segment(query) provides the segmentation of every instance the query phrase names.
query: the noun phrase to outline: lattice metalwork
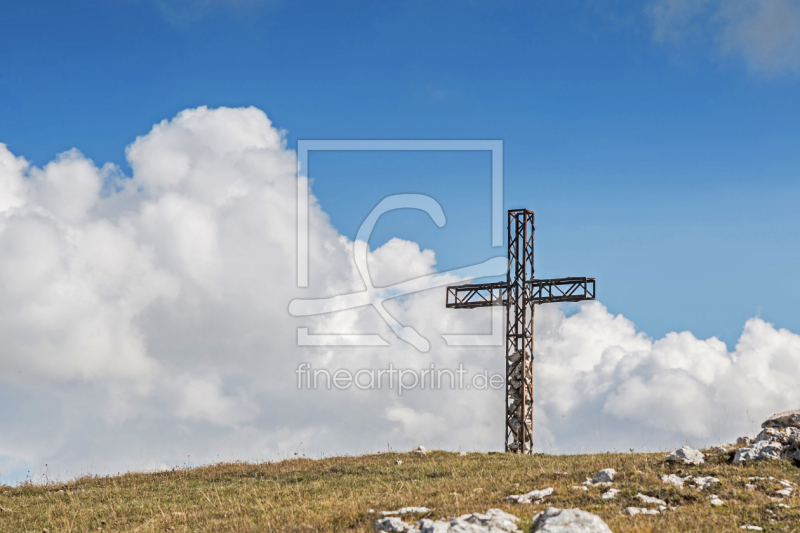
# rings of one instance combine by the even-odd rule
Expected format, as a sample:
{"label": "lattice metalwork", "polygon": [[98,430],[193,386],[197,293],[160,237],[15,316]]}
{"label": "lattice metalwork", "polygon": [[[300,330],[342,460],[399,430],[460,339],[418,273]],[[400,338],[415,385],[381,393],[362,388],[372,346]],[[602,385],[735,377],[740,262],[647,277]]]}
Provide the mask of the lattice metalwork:
{"label": "lattice metalwork", "polygon": [[505,339],[506,375],[505,451],[517,453],[531,453],[533,445],[533,329],[534,305],[555,302],[574,302],[595,299],[595,278],[575,277],[538,280],[534,278],[534,212],[524,209],[508,211],[508,269],[506,282],[451,286],[447,288],[446,307],[467,309],[501,305],[506,307],[506,335]]}
{"label": "lattice metalwork", "polygon": [[[547,279],[536,279],[526,282],[526,287],[529,292],[529,298],[535,304],[563,302],[573,302],[594,299],[595,279],[586,277],[571,277],[569,278]],[[476,308],[507,304],[506,293],[507,282],[498,282],[483,284],[469,284],[447,287],[447,295],[446,308]]]}
{"label": "lattice metalwork", "polygon": [[533,280],[529,281],[526,286],[528,288],[531,300],[536,304],[546,303],[573,302],[595,299],[595,279],[584,277],[572,277],[568,278]]}

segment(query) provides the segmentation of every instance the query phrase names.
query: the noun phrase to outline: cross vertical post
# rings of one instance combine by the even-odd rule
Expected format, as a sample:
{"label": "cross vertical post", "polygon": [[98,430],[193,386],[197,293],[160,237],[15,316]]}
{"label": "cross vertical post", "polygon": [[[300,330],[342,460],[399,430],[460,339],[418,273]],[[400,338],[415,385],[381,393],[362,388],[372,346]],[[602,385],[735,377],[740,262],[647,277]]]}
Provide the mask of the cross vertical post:
{"label": "cross vertical post", "polygon": [[506,281],[480,284],[467,284],[447,287],[446,308],[468,309],[502,305],[506,307],[506,336],[505,351],[506,373],[505,430],[505,451],[516,453],[533,453],[533,333],[534,305],[544,303],[575,302],[595,299],[595,278],[575,277],[551,279],[534,279],[534,212],[526,209],[508,210],[508,267]]}
{"label": "cross vertical post", "polygon": [[533,306],[529,298],[525,283],[534,277],[534,212],[523,209],[508,211],[508,258],[506,312],[506,428],[505,451],[520,452],[528,452],[532,441],[533,355]]}

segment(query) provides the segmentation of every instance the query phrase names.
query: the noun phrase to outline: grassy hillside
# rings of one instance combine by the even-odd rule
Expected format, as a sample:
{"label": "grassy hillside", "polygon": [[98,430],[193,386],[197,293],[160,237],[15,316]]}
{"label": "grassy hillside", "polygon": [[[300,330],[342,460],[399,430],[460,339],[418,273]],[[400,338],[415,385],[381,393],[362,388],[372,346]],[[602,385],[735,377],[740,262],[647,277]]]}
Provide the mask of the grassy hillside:
{"label": "grassy hillside", "polygon": [[[769,497],[780,487],[776,481],[785,479],[800,484],[800,470],[790,461],[773,461],[734,467],[726,454],[711,454],[706,465],[694,467],[665,464],[662,454],[605,454],[570,456],[491,454],[471,453],[465,456],[447,452],[430,452],[425,456],[391,453],[357,457],[341,457],[318,460],[299,459],[265,464],[230,464],[149,474],[132,474],[103,478],[86,478],[61,485],[8,487],[0,488],[0,530],[5,531],[280,531],[371,531],[376,516],[368,510],[391,510],[406,506],[425,506],[433,509],[432,518],[446,517],[498,507],[522,517],[526,529],[531,517],[548,506],[567,508],[577,507],[600,515],[615,532],[666,531],[738,531],[741,524],[761,525],[765,531],[800,531],[799,490],[783,500],[790,508],[781,507]],[[604,488],[594,487],[587,491],[572,489],[604,467],[619,471],[613,487],[622,490],[613,501],[600,499]],[[661,474],[717,476],[722,483],[702,492],[690,487],[679,488],[662,483]],[[634,497],[638,491],[661,499],[677,509],[658,516],[629,516],[621,512],[628,506],[649,507]],[[503,497],[549,487],[556,489],[543,505],[507,503]],[[719,507],[710,506],[708,495],[714,492],[727,503]],[[755,490],[744,487],[751,476],[777,479],[754,481]]]}

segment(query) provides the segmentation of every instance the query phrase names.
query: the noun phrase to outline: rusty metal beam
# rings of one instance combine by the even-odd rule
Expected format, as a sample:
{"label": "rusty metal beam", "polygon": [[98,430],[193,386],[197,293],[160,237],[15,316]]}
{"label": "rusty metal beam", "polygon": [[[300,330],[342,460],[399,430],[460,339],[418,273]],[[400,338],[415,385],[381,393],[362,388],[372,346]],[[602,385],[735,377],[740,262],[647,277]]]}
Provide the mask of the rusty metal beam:
{"label": "rusty metal beam", "polygon": [[447,286],[447,293],[446,308],[476,308],[500,305],[505,306],[507,302],[506,295],[507,281],[483,284],[468,284],[456,286]]}
{"label": "rusty metal beam", "polygon": [[595,279],[586,277],[571,277],[569,278],[547,279],[534,279],[527,282],[526,286],[530,293],[530,297],[535,304],[563,302],[575,302],[595,299]]}
{"label": "rusty metal beam", "polygon": [[[529,297],[534,304],[565,302],[575,302],[595,299],[595,279],[586,277],[572,277],[568,278],[540,279],[526,281],[526,288],[529,292]],[[504,306],[508,304],[506,294],[507,282],[496,282],[483,284],[467,284],[447,287],[447,294],[446,307],[464,309],[486,307],[499,305]]]}

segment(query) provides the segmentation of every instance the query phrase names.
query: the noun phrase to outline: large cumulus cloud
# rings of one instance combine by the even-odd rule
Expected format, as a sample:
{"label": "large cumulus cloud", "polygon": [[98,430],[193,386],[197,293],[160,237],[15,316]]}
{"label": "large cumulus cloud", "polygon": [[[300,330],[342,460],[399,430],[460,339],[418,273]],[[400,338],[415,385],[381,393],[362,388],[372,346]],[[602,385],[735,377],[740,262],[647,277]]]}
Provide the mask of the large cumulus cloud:
{"label": "large cumulus cloud", "polygon": [[558,311],[548,310],[537,324],[537,382],[544,397],[540,402],[542,430],[562,446],[566,444],[577,450],[667,447],[687,442],[697,445],[728,442],[738,435],[753,434],[763,419],[771,413],[800,405],[800,336],[783,329],[779,330],[758,318],[749,319],[733,352],[728,352],[724,343],[713,337],[705,340],[698,339],[689,332],[671,333],[656,341],[636,332],[633,323],[621,316],[613,316],[598,302],[582,305],[580,311],[568,318]]}
{"label": "large cumulus cloud", "polygon": [[[197,108],[163,121],[127,148],[132,175],[126,178],[113,164],[99,167],[73,149],[38,169],[0,144],[0,396],[7,407],[0,415],[0,464],[5,482],[47,470],[62,477],[228,459],[266,459],[293,453],[354,453],[422,444],[457,449],[500,449],[503,403],[501,390],[413,390],[400,397],[391,390],[297,390],[295,369],[302,362],[329,369],[449,367],[503,373],[502,347],[448,347],[440,335],[488,330],[489,310],[444,311],[442,289],[432,289],[387,302],[387,309],[401,324],[412,326],[432,343],[426,354],[397,339],[371,307],[300,319],[287,313],[290,300],[364,290],[353,257],[354,243],[337,233],[314,198],[310,210],[310,288],[295,289],[296,159],[280,132],[259,109]],[[588,450],[667,447],[677,442],[718,442],[752,431],[765,415],[800,404],[800,337],[755,318],[748,321],[733,353],[716,339],[699,340],[687,331],[653,341],[622,316],[614,316],[596,301],[569,315],[554,305],[536,310],[536,448],[563,452]],[[370,274],[378,286],[436,273],[436,255],[412,242],[394,239],[369,253]],[[297,347],[298,325],[317,333],[379,333],[389,347]]]}

